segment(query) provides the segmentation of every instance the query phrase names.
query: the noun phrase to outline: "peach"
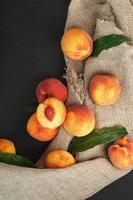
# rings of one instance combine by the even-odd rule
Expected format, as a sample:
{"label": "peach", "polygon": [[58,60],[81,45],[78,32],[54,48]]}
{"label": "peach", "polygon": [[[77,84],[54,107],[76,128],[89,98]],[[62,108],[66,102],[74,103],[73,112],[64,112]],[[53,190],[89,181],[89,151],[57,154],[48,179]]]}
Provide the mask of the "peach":
{"label": "peach", "polygon": [[64,34],[61,41],[61,46],[62,50],[65,55],[66,56],[74,60],[76,60],[81,61],[85,59],[92,54],[93,48],[93,41],[90,35],[85,31],[79,28],[72,28],[68,30],[64,33]]}
{"label": "peach", "polygon": [[0,139],[0,152],[7,153],[17,154],[16,153],[16,149],[13,142],[7,139],[2,139],[4,138]]}
{"label": "peach", "polygon": [[54,97],[64,102],[66,101],[67,97],[67,90],[65,86],[62,82],[55,78],[49,78],[43,81],[37,86],[36,93],[37,98],[40,103],[41,103],[45,100],[46,100],[47,97]]}
{"label": "peach", "polygon": [[66,114],[66,108],[63,102],[53,97],[52,97],[50,98],[49,98],[42,103],[40,104],[39,105],[36,112],[37,119],[41,126],[45,128],[55,129],[56,128],[60,126],[64,121]]}
{"label": "peach", "polygon": [[45,163],[47,168],[64,168],[72,165],[76,163],[75,159],[74,158],[69,152],[62,150],[56,150],[52,151],[49,153],[48,154],[46,157]]}
{"label": "peach", "polygon": [[114,76],[112,75],[95,75],[92,79],[90,83],[89,90],[89,94],[94,103],[96,103],[98,105],[111,105],[115,103],[118,99],[120,96],[121,88],[119,80]]}
{"label": "peach", "polygon": [[34,113],[30,118],[28,121],[27,126],[27,130],[30,136],[31,136],[35,139],[41,141],[49,141],[53,139],[57,134],[59,130],[59,128],[51,129],[42,127],[37,120],[36,114]]}
{"label": "peach", "polygon": [[64,122],[63,125],[66,130],[67,131],[71,134],[75,136],[80,137],[84,136],[88,134],[94,129],[95,125],[95,119],[93,111],[89,108],[85,106],[77,105],[76,104],[69,107],[68,106],[66,117]]}
{"label": "peach", "polygon": [[125,137],[124,137],[118,140],[112,145],[109,147],[108,152],[109,158],[113,165],[118,168],[124,170],[132,169],[133,167],[133,141],[131,138],[130,140],[127,136]]}

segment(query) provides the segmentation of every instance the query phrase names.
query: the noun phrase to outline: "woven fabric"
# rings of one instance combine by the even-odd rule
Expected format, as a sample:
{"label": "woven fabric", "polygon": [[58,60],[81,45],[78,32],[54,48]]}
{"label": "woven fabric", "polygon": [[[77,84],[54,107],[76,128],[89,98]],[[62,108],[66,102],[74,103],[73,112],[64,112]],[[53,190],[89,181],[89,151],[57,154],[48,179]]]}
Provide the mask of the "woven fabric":
{"label": "woven fabric", "polygon": [[[68,84],[69,97],[68,100],[67,105],[74,104],[72,103],[84,104],[92,108],[95,113],[97,121],[96,126],[98,127],[120,125],[124,125],[128,130],[131,135],[133,132],[132,120],[133,116],[133,98],[132,94],[133,74],[133,48],[132,44],[123,43],[121,45],[102,52],[97,58],[90,58],[84,62],[75,62],[65,57],[67,67],[66,72],[66,77]],[[123,171],[116,168],[112,165],[106,157],[103,144],[90,150],[78,154],[76,158],[78,163],[76,165],[63,169],[31,169],[12,166],[4,164],[0,164],[0,200],[12,200],[16,199],[21,200],[45,200],[65,200],[69,199],[76,200],[81,200],[86,199],[114,181],[128,173],[130,171]],[[76,0],[72,0],[69,7],[67,20],[65,29],[72,27],[81,27],[92,35],[95,39],[101,36],[114,33],[120,33],[125,34],[133,40],[133,6],[132,1],[126,0]],[[118,102],[112,106],[103,107],[94,105],[88,95],[88,87],[91,77],[98,73],[110,73],[116,75],[120,80],[122,87],[122,94]],[[47,153],[54,149],[63,149],[67,150],[72,137],[72,136],[65,131],[62,126],[59,133],[49,146],[42,156],[36,164],[37,168],[44,168],[44,160]]]}

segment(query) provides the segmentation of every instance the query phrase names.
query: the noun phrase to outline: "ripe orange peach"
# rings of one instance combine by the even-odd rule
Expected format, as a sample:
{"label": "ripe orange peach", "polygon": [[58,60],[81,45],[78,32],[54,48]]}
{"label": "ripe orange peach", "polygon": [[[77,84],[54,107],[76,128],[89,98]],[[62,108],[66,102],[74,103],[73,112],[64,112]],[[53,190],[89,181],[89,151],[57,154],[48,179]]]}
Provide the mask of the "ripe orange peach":
{"label": "ripe orange peach", "polygon": [[41,141],[49,141],[53,139],[57,134],[59,130],[59,128],[51,129],[47,128],[43,128],[39,123],[37,120],[36,114],[33,114],[28,121],[27,126],[27,130],[30,136],[31,136],[35,139]]}
{"label": "ripe orange peach", "polygon": [[80,61],[85,59],[92,54],[93,48],[93,41],[90,35],[85,31],[79,28],[72,28],[68,30],[64,33],[64,34],[61,41],[61,47],[64,54],[68,57],[74,60],[78,60]]}
{"label": "ripe orange peach", "polygon": [[7,153],[11,153],[16,154],[16,149],[12,141],[11,141],[7,139],[2,139],[4,138],[0,139],[0,152]]}
{"label": "ripe orange peach", "polygon": [[66,108],[63,102],[53,97],[52,97],[50,98],[49,98],[42,103],[40,104],[39,105],[36,112],[37,119],[39,123],[40,123],[42,127],[47,128],[55,129],[56,128],[60,126],[64,121],[66,114]]}
{"label": "ripe orange peach", "polygon": [[37,98],[40,103],[41,103],[45,100],[46,100],[47,97],[54,97],[64,102],[66,101],[67,97],[67,90],[65,86],[62,82],[55,78],[49,78],[43,81],[37,86],[36,93]]}
{"label": "ripe orange peach", "polygon": [[112,75],[95,75],[92,79],[90,83],[89,90],[89,94],[92,100],[98,105],[111,105],[115,103],[118,99],[120,96],[121,88],[119,80],[114,76]]}
{"label": "ripe orange peach", "polygon": [[74,158],[69,152],[62,150],[56,150],[52,151],[49,153],[48,154],[46,157],[45,164],[46,162],[46,167],[49,168],[64,168],[72,165],[76,163],[75,159]]}
{"label": "ripe orange peach", "polygon": [[132,169],[133,167],[133,140],[128,138],[129,137],[124,137],[118,140],[112,145],[109,147],[108,152],[109,157],[113,165],[118,168],[124,170]]}
{"label": "ripe orange peach", "polygon": [[76,104],[69,107],[68,107],[66,116],[65,120],[63,124],[65,129],[71,134],[75,136],[80,137],[84,136],[88,134],[94,129],[95,125],[95,119],[93,111],[89,108],[85,106],[77,105]]}

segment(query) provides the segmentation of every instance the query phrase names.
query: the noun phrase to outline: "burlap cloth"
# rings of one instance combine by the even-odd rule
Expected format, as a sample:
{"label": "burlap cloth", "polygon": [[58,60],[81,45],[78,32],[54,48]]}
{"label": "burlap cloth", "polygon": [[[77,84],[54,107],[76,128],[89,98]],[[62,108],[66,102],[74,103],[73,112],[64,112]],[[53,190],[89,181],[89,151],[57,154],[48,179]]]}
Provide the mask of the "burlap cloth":
{"label": "burlap cloth", "polygon": [[[66,72],[66,76],[68,84],[69,96],[67,104],[71,104],[75,103],[84,104],[92,108],[95,112],[97,120],[97,127],[120,125],[125,126],[131,135],[133,132],[133,125],[132,121],[133,117],[133,97],[132,93],[133,77],[133,47],[131,42],[130,44],[124,43],[117,47],[104,51],[96,58],[90,58],[84,62],[75,62],[69,59],[65,58],[67,67]],[[79,163],[66,169],[37,169],[23,168],[0,163],[0,200],[56,200],[82,200],[94,194],[114,181],[128,173],[130,171],[122,171],[115,168],[108,160],[105,153],[103,144],[90,150],[78,154],[76,158]],[[73,27],[81,27],[90,33],[95,39],[101,36],[114,33],[121,34],[125,34],[133,40],[133,2],[129,0],[72,0],[69,7],[66,25],[66,29]],[[116,75],[120,80],[122,87],[122,93],[120,99],[115,105],[103,107],[94,105],[89,98],[87,89],[91,77],[98,73],[107,73]],[[39,168],[44,168],[44,159],[47,152],[53,149],[63,149],[67,150],[69,144],[72,138],[62,127],[59,133],[49,146],[40,159],[36,164]]]}

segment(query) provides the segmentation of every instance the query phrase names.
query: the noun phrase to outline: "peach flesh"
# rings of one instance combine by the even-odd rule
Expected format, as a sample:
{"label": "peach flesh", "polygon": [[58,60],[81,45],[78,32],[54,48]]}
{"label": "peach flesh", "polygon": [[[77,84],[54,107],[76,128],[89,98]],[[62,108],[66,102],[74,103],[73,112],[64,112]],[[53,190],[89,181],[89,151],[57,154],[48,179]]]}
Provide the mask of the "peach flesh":
{"label": "peach flesh", "polygon": [[53,107],[49,106],[47,107],[46,107],[44,111],[44,115],[46,116],[48,120],[52,121],[55,115],[55,111]]}
{"label": "peach flesh", "polygon": [[[39,105],[36,112],[37,119],[39,123],[40,123],[42,127],[53,129],[59,127],[64,121],[66,114],[66,108],[63,102],[57,99],[57,98],[52,97],[50,98],[49,98],[42,103],[40,104]],[[45,116],[45,110],[47,111]],[[48,108],[51,107],[50,109]],[[53,111],[54,109],[54,113]],[[51,112],[48,112],[49,111]]]}

